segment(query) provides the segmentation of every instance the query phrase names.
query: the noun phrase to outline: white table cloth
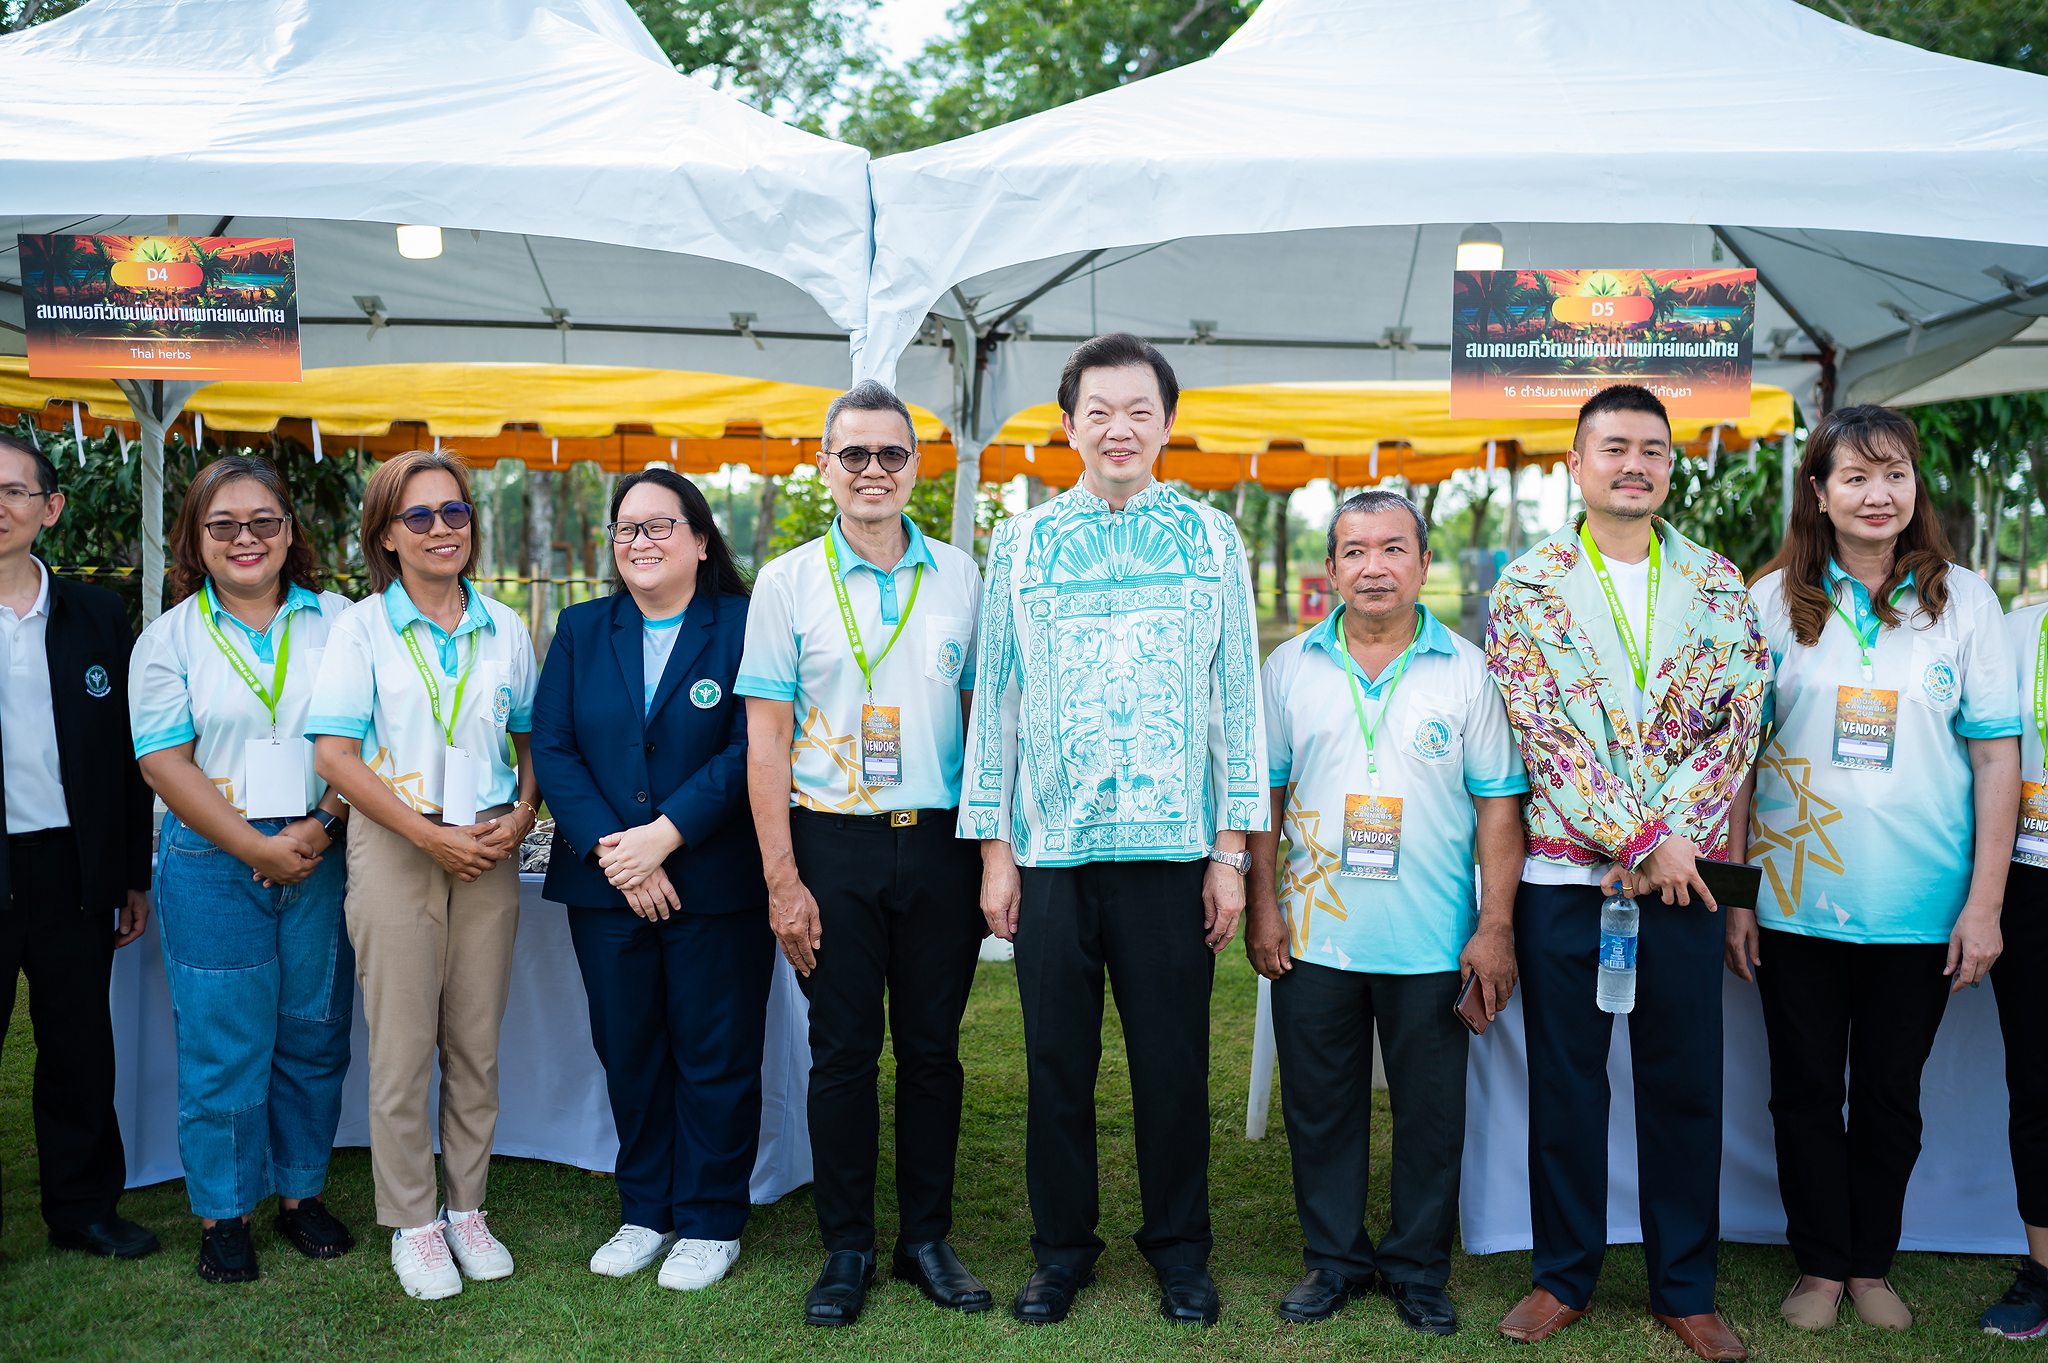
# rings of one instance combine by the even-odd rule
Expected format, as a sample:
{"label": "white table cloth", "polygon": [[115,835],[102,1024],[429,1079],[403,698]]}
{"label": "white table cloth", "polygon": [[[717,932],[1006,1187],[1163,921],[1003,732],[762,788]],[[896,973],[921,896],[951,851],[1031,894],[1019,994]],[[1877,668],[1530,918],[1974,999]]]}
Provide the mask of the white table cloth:
{"label": "white table cloth", "polygon": [[[541,875],[521,876],[521,913],[499,1054],[500,1112],[493,1147],[498,1154],[542,1159],[608,1173],[614,1171],[618,1144],[601,1068],[591,1043],[587,999],[570,940],[565,906],[541,899]],[[183,1177],[176,1136],[177,1088],[173,1016],[154,917],[144,937],[116,954],[111,996],[117,1055],[117,1109],[127,1154],[128,1187],[141,1186]],[[778,952],[768,1008],[760,1149],[749,1189],[754,1204],[769,1204],[813,1179],[805,1111],[809,1067],[808,1008],[792,969]],[[337,1146],[368,1145],[366,1031],[358,994]]]}

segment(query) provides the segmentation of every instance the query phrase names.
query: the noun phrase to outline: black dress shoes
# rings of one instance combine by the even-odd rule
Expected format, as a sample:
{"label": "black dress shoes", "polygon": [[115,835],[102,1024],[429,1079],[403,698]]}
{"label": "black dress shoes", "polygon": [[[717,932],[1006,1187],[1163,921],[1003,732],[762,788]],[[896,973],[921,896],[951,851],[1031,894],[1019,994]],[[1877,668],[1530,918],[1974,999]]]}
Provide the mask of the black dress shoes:
{"label": "black dress shoes", "polygon": [[236,1217],[217,1221],[213,1227],[202,1227],[202,1241],[198,1261],[198,1274],[204,1280],[215,1283],[241,1283],[255,1281],[259,1275],[258,1263],[251,1241],[249,1224]]}
{"label": "black dress shoes", "polygon": [[1174,1266],[1156,1270],[1162,1293],[1160,1311],[1162,1316],[1171,1323],[1210,1326],[1216,1323],[1220,1309],[1219,1299],[1212,1279],[1204,1266]]}
{"label": "black dress shoes", "polygon": [[944,1309],[965,1313],[976,1313],[990,1309],[994,1300],[991,1291],[966,1269],[948,1242],[940,1240],[915,1244],[899,1244],[894,1251],[892,1268],[895,1279],[914,1283],[929,1301]]}
{"label": "black dress shoes", "polygon": [[1443,1289],[1423,1284],[1390,1282],[1385,1284],[1386,1293],[1393,1301],[1397,1314],[1404,1325],[1414,1331],[1438,1335],[1451,1335],[1457,1331],[1457,1317],[1454,1307]]}
{"label": "black dress shoes", "polygon": [[1310,1323],[1330,1318],[1352,1300],[1371,1291],[1374,1279],[1369,1275],[1363,1282],[1355,1282],[1335,1269],[1310,1269],[1298,1284],[1284,1295],[1276,1310],[1283,1319],[1296,1323]]}
{"label": "black dress shoes", "polygon": [[856,1322],[863,1308],[866,1289],[872,1284],[875,1268],[875,1257],[872,1252],[843,1250],[831,1252],[803,1305],[806,1324],[824,1327],[850,1326]]}
{"label": "black dress shoes", "polygon": [[1061,1265],[1040,1265],[1015,1296],[1012,1309],[1013,1318],[1023,1324],[1043,1325],[1061,1322],[1067,1317],[1078,1294],[1092,1282],[1092,1269],[1076,1269]]}
{"label": "black dress shoes", "polygon": [[157,1251],[161,1247],[157,1236],[146,1228],[111,1213],[105,1220],[81,1227],[49,1230],[49,1242],[56,1248],[80,1250],[97,1256],[124,1259],[139,1259]]}

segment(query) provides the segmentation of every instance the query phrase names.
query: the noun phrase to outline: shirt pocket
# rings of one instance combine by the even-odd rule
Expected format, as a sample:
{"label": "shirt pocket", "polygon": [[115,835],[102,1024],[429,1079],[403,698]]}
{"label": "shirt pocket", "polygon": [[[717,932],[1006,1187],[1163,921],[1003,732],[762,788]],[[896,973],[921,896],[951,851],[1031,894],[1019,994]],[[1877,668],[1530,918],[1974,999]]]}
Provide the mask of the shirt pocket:
{"label": "shirt pocket", "polygon": [[958,687],[967,658],[967,649],[973,633],[973,622],[967,618],[931,616],[924,622],[924,674],[928,680],[944,685]]}
{"label": "shirt pocket", "polygon": [[1921,637],[1913,642],[1912,659],[1905,692],[1907,696],[1943,716],[1951,714],[1958,706],[1960,694],[1960,671],[1957,659],[1958,646],[1955,640]]}
{"label": "shirt pocket", "polygon": [[1411,758],[1432,766],[1450,765],[1462,760],[1462,716],[1444,707],[1432,704],[1416,706],[1405,718],[1405,729],[1400,736],[1401,750]]}

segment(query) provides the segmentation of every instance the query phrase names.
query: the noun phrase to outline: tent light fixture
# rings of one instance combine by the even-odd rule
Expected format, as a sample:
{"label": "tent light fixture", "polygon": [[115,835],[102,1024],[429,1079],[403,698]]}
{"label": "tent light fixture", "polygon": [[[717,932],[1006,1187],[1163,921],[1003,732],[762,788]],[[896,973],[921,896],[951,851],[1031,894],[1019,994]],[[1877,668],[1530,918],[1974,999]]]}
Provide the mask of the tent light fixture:
{"label": "tent light fixture", "polygon": [[399,225],[396,229],[397,246],[400,256],[409,259],[430,259],[440,257],[443,249],[441,228],[433,225]]}
{"label": "tent light fixture", "polygon": [[1503,268],[1505,256],[1503,234],[1499,228],[1491,224],[1476,224],[1469,227],[1461,234],[1456,253],[1456,270],[1461,271],[1493,271]]}

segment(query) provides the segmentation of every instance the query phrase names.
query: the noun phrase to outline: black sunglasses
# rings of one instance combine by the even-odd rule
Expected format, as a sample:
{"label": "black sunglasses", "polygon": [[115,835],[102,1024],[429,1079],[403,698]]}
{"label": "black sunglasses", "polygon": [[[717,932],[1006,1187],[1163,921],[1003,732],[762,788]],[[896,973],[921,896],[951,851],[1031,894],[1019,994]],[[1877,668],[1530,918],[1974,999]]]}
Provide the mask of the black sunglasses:
{"label": "black sunglasses", "polygon": [[671,537],[676,526],[688,522],[677,518],[657,518],[642,522],[616,521],[606,528],[612,542],[619,544],[630,544],[642,530],[650,540],[660,541]]}
{"label": "black sunglasses", "polygon": [[261,517],[247,521],[221,520],[206,522],[204,527],[213,540],[220,542],[233,542],[244,528],[248,529],[258,538],[265,541],[275,539],[291,518],[285,517]]}
{"label": "black sunglasses", "polygon": [[451,501],[437,509],[417,506],[395,515],[393,519],[402,522],[408,530],[417,535],[425,535],[431,531],[437,512],[444,526],[451,531],[459,530],[469,525],[474,508],[465,502]]}
{"label": "black sunglasses", "polygon": [[872,458],[884,472],[893,473],[901,470],[913,456],[911,451],[892,445],[873,450],[856,447],[847,447],[835,453],[827,452],[837,458],[848,473],[859,474],[866,469]]}

